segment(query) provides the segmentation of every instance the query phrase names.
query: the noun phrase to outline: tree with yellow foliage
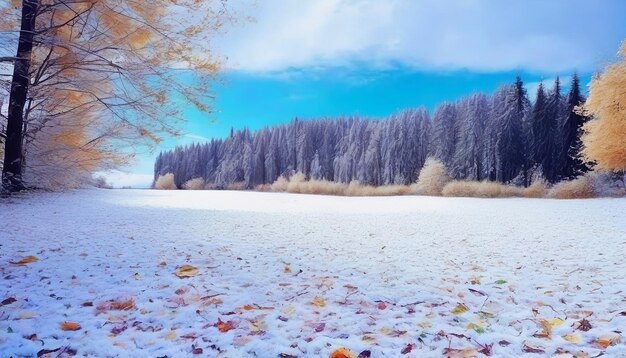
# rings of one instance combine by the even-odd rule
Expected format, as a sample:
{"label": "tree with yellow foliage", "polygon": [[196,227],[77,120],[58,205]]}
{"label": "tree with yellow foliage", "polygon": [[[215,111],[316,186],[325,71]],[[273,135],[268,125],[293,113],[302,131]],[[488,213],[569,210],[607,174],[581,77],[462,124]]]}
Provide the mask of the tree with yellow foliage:
{"label": "tree with yellow foliage", "polygon": [[[134,148],[158,143],[164,134],[176,134],[181,120],[181,102],[191,103],[203,112],[211,110],[206,104],[210,99],[208,86],[219,68],[219,60],[212,55],[209,47],[212,38],[227,20],[234,20],[225,0],[154,0],[149,2],[136,0],[0,0],[0,14],[3,30],[14,33],[17,44],[15,57],[0,57],[1,61],[12,65],[6,124],[4,161],[1,186],[8,191],[18,191],[24,188],[23,166],[38,178],[37,166],[30,167],[30,162],[39,162],[42,166],[63,163],[66,167],[86,172],[125,161]],[[183,70],[191,70],[194,85],[180,81]]]}
{"label": "tree with yellow foliage", "polygon": [[589,97],[583,108],[584,113],[594,118],[588,122],[582,127],[584,132],[582,137],[583,147],[582,153],[585,158],[596,163],[596,168],[611,171],[622,172],[626,170],[626,42],[624,42],[619,53],[621,60],[606,67],[604,71],[593,79],[590,85]]}

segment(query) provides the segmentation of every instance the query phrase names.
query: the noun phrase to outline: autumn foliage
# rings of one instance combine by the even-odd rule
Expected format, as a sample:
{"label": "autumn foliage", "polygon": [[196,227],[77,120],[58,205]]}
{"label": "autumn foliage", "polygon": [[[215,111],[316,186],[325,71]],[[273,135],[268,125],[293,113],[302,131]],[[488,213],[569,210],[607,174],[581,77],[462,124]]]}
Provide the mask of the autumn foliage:
{"label": "autumn foliage", "polygon": [[[43,187],[76,186],[93,171],[119,165],[131,160],[135,149],[159,143],[163,135],[175,135],[182,120],[181,107],[191,104],[201,111],[210,111],[208,84],[212,82],[220,63],[207,46],[211,39],[231,15],[224,1],[158,0],[148,2],[111,0],[41,0],[36,15],[36,32],[29,73],[30,79],[29,100],[25,106],[25,180],[31,185]],[[21,1],[2,1],[0,5],[3,30],[13,32],[19,31]],[[190,69],[193,77],[181,84],[180,69]],[[179,21],[181,14],[193,14],[198,16],[186,16],[184,22]]]}
{"label": "autumn foliage", "polygon": [[622,61],[609,65],[600,75],[593,79],[590,85],[589,97],[582,110],[587,114],[591,115],[594,119],[585,124],[582,140],[584,145],[582,153],[586,159],[596,162],[596,168],[614,171],[626,171],[626,41],[619,52]]}

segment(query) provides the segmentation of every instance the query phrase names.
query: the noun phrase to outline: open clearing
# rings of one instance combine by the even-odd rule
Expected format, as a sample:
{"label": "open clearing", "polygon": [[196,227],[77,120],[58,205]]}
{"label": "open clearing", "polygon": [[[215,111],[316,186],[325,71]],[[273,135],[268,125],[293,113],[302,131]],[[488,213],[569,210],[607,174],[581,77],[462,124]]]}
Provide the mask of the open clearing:
{"label": "open clearing", "polygon": [[[613,358],[626,356],[626,199],[603,199],[560,201],[541,199],[463,199],[420,197],[357,198],[245,192],[207,191],[84,190],[67,193],[43,193],[0,201],[1,224],[0,243],[0,357],[36,356],[41,349],[58,350],[50,355],[175,357],[200,355],[232,357],[327,356],[341,346],[357,354],[369,349],[372,357],[389,356],[435,357],[454,356],[534,357],[559,353],[592,357],[602,353]],[[183,264],[189,277],[178,278]],[[16,263],[32,255],[37,261]]]}

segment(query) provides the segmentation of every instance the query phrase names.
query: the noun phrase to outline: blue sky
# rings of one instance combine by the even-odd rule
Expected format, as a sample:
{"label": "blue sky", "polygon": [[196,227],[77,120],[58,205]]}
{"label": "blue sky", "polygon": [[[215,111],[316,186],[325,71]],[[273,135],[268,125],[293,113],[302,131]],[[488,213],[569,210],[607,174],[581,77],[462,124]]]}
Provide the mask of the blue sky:
{"label": "blue sky", "polygon": [[[443,1],[435,0],[233,0],[234,11],[240,16],[250,16],[254,20],[235,24],[214,39],[215,54],[225,63],[220,82],[213,85],[214,112],[209,115],[188,110],[184,137],[167,139],[161,149],[227,135],[231,127],[255,129],[300,118],[357,114],[374,117],[384,116],[404,108],[425,105],[429,110],[442,101],[453,100],[475,91],[491,92],[499,86],[514,80],[517,74],[523,76],[530,93],[542,79],[550,86],[557,75],[567,80],[573,71],[577,71],[585,85],[594,73],[612,61],[621,41],[626,38],[626,0],[528,0],[524,1],[474,0]],[[109,177],[118,185],[130,184],[140,186],[146,183],[156,153],[139,154],[137,162],[123,170],[137,175],[129,179],[121,175]]]}

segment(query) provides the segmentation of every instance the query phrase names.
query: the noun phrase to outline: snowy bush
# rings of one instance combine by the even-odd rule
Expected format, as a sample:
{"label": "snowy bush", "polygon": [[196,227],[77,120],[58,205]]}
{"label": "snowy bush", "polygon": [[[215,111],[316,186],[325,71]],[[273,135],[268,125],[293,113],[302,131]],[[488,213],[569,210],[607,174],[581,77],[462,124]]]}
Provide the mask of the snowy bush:
{"label": "snowy bush", "polygon": [[159,176],[155,182],[154,187],[155,189],[164,190],[173,190],[177,189],[177,187],[174,180],[174,176],[172,173],[169,173]]}
{"label": "snowy bush", "polygon": [[412,194],[425,195],[431,195],[438,196],[442,194],[442,191],[445,185],[449,180],[449,178],[446,173],[446,170],[442,162],[431,157],[427,159],[422,169],[419,174],[417,182],[411,186],[410,191]]}
{"label": "snowy bush", "polygon": [[205,186],[205,182],[204,182],[203,178],[195,178],[189,180],[183,184],[183,189],[188,190],[203,190]]}

